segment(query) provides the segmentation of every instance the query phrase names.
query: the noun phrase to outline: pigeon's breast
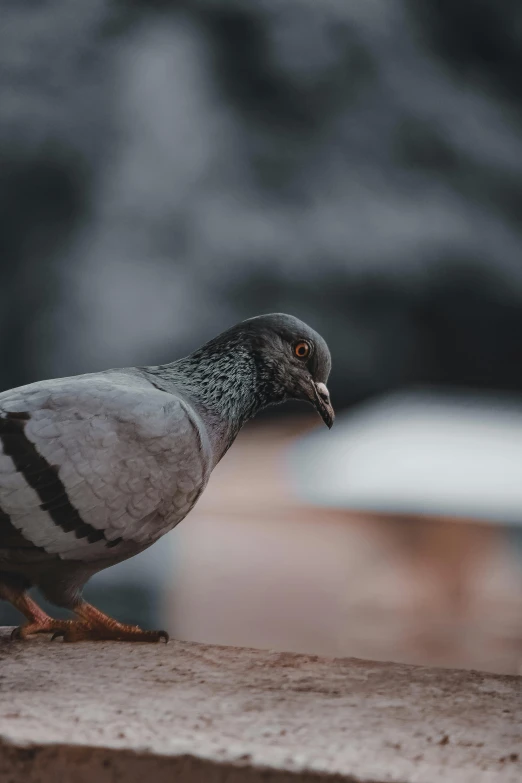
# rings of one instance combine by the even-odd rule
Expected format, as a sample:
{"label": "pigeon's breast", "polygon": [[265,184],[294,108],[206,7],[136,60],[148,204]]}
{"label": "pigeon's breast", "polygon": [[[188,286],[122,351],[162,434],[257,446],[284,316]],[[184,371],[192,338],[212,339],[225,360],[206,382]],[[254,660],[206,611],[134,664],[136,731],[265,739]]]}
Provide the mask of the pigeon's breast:
{"label": "pigeon's breast", "polygon": [[210,475],[212,462],[212,450],[205,426],[196,412],[187,405],[182,402],[174,407],[169,416],[169,431],[157,445],[161,450],[161,456],[156,457],[161,469],[161,477],[157,477],[161,483],[165,499],[160,508],[151,532],[154,538],[158,538],[176,526],[193,508],[206,486]]}

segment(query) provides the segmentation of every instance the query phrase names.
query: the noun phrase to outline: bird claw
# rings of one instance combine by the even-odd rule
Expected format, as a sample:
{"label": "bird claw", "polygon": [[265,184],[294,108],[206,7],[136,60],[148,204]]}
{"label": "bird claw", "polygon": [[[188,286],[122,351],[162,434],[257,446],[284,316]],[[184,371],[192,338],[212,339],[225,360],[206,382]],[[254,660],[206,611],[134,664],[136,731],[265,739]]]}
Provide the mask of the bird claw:
{"label": "bird claw", "polygon": [[80,624],[78,621],[70,620],[55,620],[52,618],[47,618],[42,620],[40,619],[33,622],[29,622],[14,629],[11,634],[11,640],[25,641],[34,636],[39,635],[52,634],[51,640],[60,636],[64,636],[68,634],[73,626]]}
{"label": "bird claw", "polygon": [[168,644],[169,638],[168,633],[162,630],[158,631],[151,631],[143,630],[137,626],[128,626],[102,627],[81,622],[64,629],[57,629],[51,637],[51,641],[62,637],[65,643],[84,641],[113,641],[136,642],[144,642],[153,643],[163,641]]}
{"label": "bird claw", "polygon": [[47,634],[51,635],[51,642],[61,638],[65,644],[84,641],[113,641],[155,643],[162,641],[168,644],[169,638],[168,633],[162,630],[156,631],[143,630],[138,626],[122,624],[96,611],[91,609],[95,617],[87,617],[77,620],[56,620],[47,616],[34,616],[28,623],[14,629],[11,634],[11,640],[26,640],[34,635]]}
{"label": "bird claw", "polygon": [[149,643],[159,643],[161,640],[168,644],[169,638],[169,634],[164,630],[155,631],[143,630],[137,626],[123,626],[120,628],[110,629],[108,634],[104,636],[104,629],[101,629],[101,634],[100,638],[104,638],[108,640],[113,639],[120,641],[142,642]]}

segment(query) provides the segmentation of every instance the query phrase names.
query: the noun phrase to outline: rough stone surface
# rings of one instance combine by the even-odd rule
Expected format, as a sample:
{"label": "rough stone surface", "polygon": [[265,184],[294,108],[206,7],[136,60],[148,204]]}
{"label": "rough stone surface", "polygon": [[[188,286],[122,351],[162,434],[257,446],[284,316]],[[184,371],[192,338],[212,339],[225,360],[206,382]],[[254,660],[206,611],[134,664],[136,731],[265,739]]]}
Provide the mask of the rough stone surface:
{"label": "rough stone surface", "polygon": [[522,778],[522,678],[465,671],[441,670],[349,659],[338,659],[176,642],[147,646],[112,643],[67,645],[42,639],[24,643],[9,641],[9,628],[0,633],[0,779],[3,783],[65,781],[106,783],[117,780],[192,783],[315,780],[414,783],[454,783],[519,782]]}

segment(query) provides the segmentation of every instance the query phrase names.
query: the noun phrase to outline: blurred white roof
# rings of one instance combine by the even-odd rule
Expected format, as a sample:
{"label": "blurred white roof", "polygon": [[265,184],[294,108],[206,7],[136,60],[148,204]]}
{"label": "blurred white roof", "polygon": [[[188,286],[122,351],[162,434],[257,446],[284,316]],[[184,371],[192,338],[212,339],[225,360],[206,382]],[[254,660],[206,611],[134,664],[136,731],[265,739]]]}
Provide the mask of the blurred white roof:
{"label": "blurred white roof", "polygon": [[293,481],[299,495],[314,505],[382,512],[455,516],[522,525],[522,398],[504,400],[494,395],[451,394],[427,391],[402,393],[387,396],[339,417],[331,431],[318,430],[298,440],[292,447],[289,460]]}

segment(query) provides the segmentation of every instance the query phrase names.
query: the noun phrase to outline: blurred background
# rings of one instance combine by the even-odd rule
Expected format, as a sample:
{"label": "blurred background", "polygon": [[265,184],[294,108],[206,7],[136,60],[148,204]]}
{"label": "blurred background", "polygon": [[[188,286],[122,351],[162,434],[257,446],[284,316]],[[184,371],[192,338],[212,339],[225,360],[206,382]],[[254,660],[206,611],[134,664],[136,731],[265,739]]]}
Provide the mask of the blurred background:
{"label": "blurred background", "polygon": [[[121,619],[167,628],[174,636],[202,641],[515,672],[522,666],[522,50],[522,6],[515,0],[268,0],[113,1],[51,0],[41,3],[0,0],[0,389],[50,377],[173,360],[243,317],[286,310],[319,330],[331,346],[334,368],[329,386],[339,419],[330,434],[306,407],[286,405],[250,423],[215,472],[207,492],[189,518],[150,551],[93,579],[86,595]],[[18,622],[14,611],[2,604],[0,623]]]}

